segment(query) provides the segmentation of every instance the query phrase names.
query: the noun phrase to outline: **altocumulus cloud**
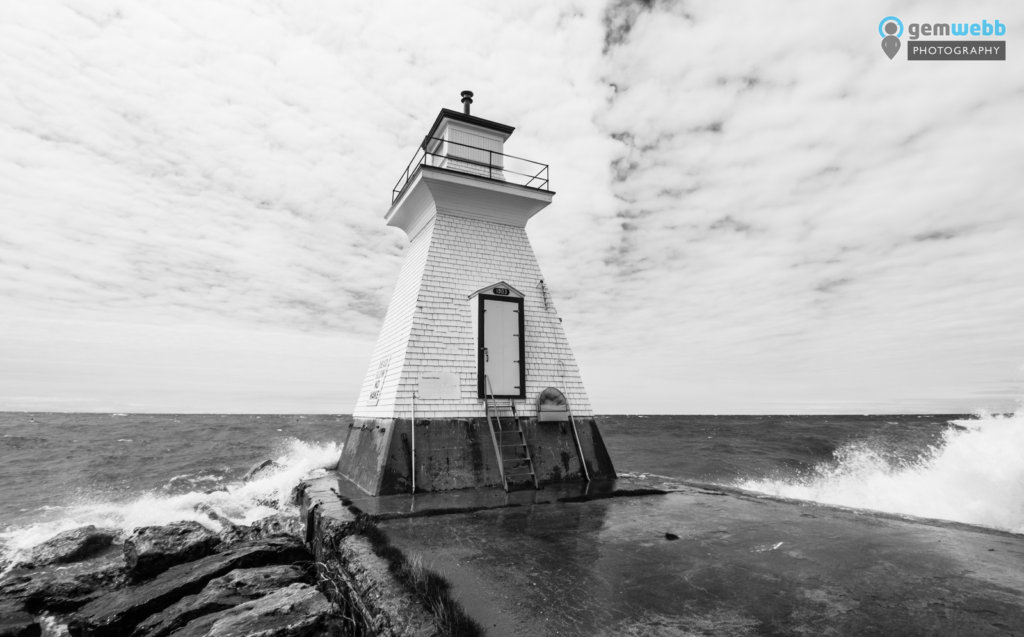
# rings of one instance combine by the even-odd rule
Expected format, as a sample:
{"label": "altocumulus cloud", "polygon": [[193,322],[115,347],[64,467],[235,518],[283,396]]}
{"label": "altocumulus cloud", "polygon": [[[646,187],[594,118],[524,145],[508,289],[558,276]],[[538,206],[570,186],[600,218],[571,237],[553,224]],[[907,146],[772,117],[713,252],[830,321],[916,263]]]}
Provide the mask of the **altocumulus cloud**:
{"label": "altocumulus cloud", "polygon": [[[5,3],[0,12],[0,216],[0,298],[4,307],[2,397],[7,408],[94,408],[347,410],[354,396],[401,260],[405,237],[380,222],[394,182],[439,106],[468,85],[490,98],[493,117],[536,127],[534,140],[524,136],[523,149],[546,147],[558,121],[528,115],[540,98],[560,105],[564,140],[578,138],[577,152],[608,145],[588,122],[603,90],[594,71],[574,86],[572,69],[559,65],[600,36],[600,19],[543,2],[489,9],[466,3],[368,6],[325,3],[157,2]],[[280,375],[260,373],[298,355],[308,391],[295,394]],[[601,175],[606,162],[597,160],[573,170]],[[513,100],[520,89],[543,97]],[[310,402],[309,387],[321,393]]]}
{"label": "altocumulus cloud", "polygon": [[[785,7],[754,3],[617,3],[608,8],[605,77],[615,92],[598,121],[619,144],[611,177],[617,204],[599,224],[604,229],[591,268],[603,272],[616,296],[615,308],[585,334],[583,369],[617,362],[634,371],[636,392],[650,393],[654,412],[687,403],[696,411],[960,410],[996,403],[1006,409],[1021,392],[1019,367],[1024,355],[1024,258],[1018,247],[1024,237],[1024,193],[1018,176],[1024,166],[1024,132],[1014,113],[1024,107],[1024,80],[1006,65],[879,63],[878,45],[864,35],[891,7],[876,3],[802,3]],[[951,2],[901,5],[905,20],[937,20],[964,10]],[[970,10],[992,17],[1001,15],[1022,30],[1020,10],[1004,5],[975,5]],[[618,347],[603,347],[604,334],[617,334]],[[614,382],[602,383],[598,395],[614,393]],[[594,290],[586,304],[600,304],[602,291]]]}
{"label": "altocumulus cloud", "polygon": [[[335,411],[350,410],[400,264],[405,238],[381,222],[395,180],[441,105],[454,107],[460,89],[477,91],[476,114],[518,125],[509,152],[550,163],[557,198],[528,229],[600,411],[706,411],[933,410],[1007,406],[1019,390],[1024,315],[1021,194],[1023,79],[1007,64],[910,63],[884,58],[872,33],[891,6],[804,2],[788,6],[784,15],[760,3],[469,3],[73,2],[7,3],[0,8],[0,319],[0,408]],[[905,19],[943,20],[963,8],[948,2],[901,6]],[[972,5],[979,17],[999,17],[1013,34],[1024,31],[1019,7]]]}

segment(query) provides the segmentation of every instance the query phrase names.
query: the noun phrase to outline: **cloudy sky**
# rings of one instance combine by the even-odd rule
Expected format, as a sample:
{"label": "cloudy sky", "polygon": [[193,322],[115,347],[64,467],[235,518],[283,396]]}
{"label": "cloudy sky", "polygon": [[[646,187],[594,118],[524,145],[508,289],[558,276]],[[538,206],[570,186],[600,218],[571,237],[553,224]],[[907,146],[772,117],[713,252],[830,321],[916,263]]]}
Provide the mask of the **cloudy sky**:
{"label": "cloudy sky", "polygon": [[[600,413],[728,413],[935,412],[1013,409],[1024,390],[1024,76],[1017,50],[1024,51],[1024,4],[969,2],[734,2],[521,1],[410,2],[33,0],[0,3],[0,410],[351,412],[407,244],[403,232],[383,225],[392,186],[441,107],[458,108],[459,90],[475,90],[474,114],[518,127],[507,152],[550,164],[555,201],[527,227],[595,405]],[[877,22],[892,13],[907,23],[997,19],[1007,25],[1007,62],[911,62],[882,54]]]}

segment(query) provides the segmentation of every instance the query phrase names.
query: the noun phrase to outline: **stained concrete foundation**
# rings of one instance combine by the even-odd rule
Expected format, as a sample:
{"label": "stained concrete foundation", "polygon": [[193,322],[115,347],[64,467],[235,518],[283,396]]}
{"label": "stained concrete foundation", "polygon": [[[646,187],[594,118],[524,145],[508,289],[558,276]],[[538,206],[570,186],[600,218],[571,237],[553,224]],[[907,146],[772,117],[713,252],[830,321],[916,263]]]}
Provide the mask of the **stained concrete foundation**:
{"label": "stained concrete foundation", "polygon": [[645,483],[627,480],[581,484],[553,484],[544,489],[505,493],[498,488],[372,498],[344,478],[328,475],[307,491],[306,509],[318,502],[317,515],[328,515],[344,501],[341,514],[371,520],[406,557],[445,577],[460,605],[492,635],[973,635],[1024,635],[1024,536],[967,525],[769,498],[743,491],[695,484],[678,485],[668,494],[643,489]]}
{"label": "stained concrete foundation", "polygon": [[[415,424],[416,492],[432,492],[501,485],[501,479],[487,418],[417,420]],[[408,419],[366,419],[356,418],[349,431],[336,471],[369,495],[387,495],[412,492],[412,421]],[[521,422],[539,484],[584,481],[580,456],[570,423],[537,422],[535,418],[524,418]],[[590,478],[595,480],[614,479],[615,471],[596,423],[593,419],[576,420],[579,443]]]}

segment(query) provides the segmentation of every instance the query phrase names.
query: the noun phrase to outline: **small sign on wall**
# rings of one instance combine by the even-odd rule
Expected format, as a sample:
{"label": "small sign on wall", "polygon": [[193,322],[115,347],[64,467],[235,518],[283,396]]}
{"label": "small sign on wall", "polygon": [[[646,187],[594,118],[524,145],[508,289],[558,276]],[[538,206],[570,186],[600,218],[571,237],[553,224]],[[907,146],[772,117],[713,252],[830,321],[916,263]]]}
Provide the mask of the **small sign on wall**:
{"label": "small sign on wall", "polygon": [[380,361],[377,370],[374,385],[369,397],[369,403],[373,406],[377,406],[379,402],[385,380],[389,366],[391,356],[389,355]]}
{"label": "small sign on wall", "polygon": [[438,370],[429,370],[419,377],[417,392],[417,397],[421,399],[461,399],[461,385],[459,375],[455,373]]}

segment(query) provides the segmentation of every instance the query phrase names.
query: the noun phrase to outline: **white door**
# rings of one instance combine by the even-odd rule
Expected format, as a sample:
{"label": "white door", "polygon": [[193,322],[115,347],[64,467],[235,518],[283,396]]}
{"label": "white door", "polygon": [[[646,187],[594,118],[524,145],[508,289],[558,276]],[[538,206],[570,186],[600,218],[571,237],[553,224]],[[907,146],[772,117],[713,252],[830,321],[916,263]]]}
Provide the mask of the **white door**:
{"label": "white door", "polygon": [[495,396],[521,396],[520,325],[520,313],[521,304],[517,302],[484,298],[483,335],[484,346],[482,352],[484,373],[490,381],[489,391]]}

